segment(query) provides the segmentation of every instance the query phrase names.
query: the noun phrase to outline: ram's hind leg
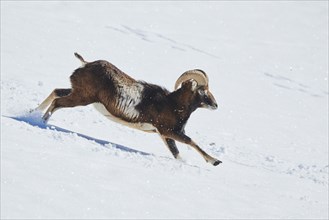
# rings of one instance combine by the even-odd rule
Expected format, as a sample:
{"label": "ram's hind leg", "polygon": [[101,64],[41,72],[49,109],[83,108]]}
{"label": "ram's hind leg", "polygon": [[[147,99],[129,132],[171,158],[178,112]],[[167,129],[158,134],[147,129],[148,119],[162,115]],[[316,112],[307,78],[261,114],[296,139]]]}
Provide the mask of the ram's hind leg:
{"label": "ram's hind leg", "polygon": [[72,89],[54,89],[48,97],[34,110],[43,111],[57,98],[62,97],[69,95],[72,91]]}
{"label": "ram's hind leg", "polygon": [[84,94],[76,90],[72,90],[72,92],[66,96],[60,97],[58,97],[54,99],[44,115],[43,118],[44,121],[47,122],[52,114],[57,110],[61,108],[75,107],[78,106],[84,106],[92,103],[96,101],[95,100],[91,98],[87,98],[82,95]]}

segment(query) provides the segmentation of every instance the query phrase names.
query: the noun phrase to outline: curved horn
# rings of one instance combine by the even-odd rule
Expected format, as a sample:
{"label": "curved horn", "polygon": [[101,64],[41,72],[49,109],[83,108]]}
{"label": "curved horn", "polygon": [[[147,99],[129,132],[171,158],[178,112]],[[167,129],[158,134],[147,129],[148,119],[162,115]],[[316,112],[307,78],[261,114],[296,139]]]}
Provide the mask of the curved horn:
{"label": "curved horn", "polygon": [[203,85],[204,86],[208,86],[208,81],[209,83],[208,77],[204,71],[197,69],[193,70],[190,70],[183,73],[177,80],[175,84],[175,90],[185,81],[190,80],[192,79],[196,81],[199,86]]}

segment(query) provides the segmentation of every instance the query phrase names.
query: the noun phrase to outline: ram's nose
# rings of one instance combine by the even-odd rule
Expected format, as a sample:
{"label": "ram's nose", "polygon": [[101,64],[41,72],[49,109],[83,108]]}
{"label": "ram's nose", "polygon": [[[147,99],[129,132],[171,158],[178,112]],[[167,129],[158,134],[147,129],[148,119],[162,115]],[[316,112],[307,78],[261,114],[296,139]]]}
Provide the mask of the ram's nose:
{"label": "ram's nose", "polygon": [[214,109],[217,109],[218,108],[218,104],[216,102],[214,105]]}
{"label": "ram's nose", "polygon": [[218,108],[218,104],[216,103],[212,103],[214,104],[210,107],[214,110],[216,110]]}
{"label": "ram's nose", "polygon": [[210,108],[214,110],[218,108],[218,105],[216,100],[212,93],[209,91],[207,91],[207,94],[210,101],[208,104]]}

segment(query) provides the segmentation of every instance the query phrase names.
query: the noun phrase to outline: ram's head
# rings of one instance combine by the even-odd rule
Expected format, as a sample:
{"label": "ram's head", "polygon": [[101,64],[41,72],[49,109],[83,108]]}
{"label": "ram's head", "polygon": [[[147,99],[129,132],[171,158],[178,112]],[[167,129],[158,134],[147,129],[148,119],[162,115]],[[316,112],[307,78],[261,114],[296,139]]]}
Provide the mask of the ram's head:
{"label": "ram's head", "polygon": [[190,70],[183,73],[177,80],[175,84],[175,90],[176,90],[180,87],[189,87],[191,91],[194,95],[194,99],[196,103],[197,107],[206,108],[214,110],[218,107],[217,103],[212,93],[210,92],[209,87],[209,80],[207,75],[204,71],[197,69],[193,70]]}

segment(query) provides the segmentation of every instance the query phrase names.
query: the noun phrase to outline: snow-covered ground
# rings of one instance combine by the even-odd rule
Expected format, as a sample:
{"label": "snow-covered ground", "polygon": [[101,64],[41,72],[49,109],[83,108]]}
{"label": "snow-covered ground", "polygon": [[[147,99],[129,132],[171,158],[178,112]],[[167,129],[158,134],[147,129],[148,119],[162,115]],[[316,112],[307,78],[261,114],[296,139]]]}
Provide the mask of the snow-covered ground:
{"label": "snow-covered ground", "polygon": [[[1,1],[1,219],[20,218],[66,218],[180,218],[254,218],[328,219],[328,1],[285,1],[151,2],[83,2]],[[176,78],[186,70],[196,68],[205,70],[210,78],[210,87],[219,104],[217,112],[201,109],[192,114],[185,131],[206,151],[224,162],[215,168],[204,162],[200,155],[186,145],[178,144],[184,162],[175,161],[158,135],[145,133],[125,127],[107,120],[90,106],[59,110],[51,118],[48,126],[41,123],[40,113],[28,114],[55,88],[69,88],[69,75],[81,64],[72,54],[77,51],[88,61],[103,59],[108,60],[133,77],[164,86],[172,91]]]}

